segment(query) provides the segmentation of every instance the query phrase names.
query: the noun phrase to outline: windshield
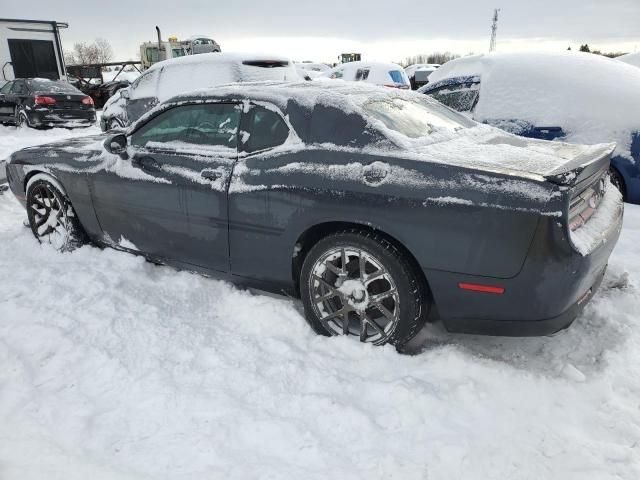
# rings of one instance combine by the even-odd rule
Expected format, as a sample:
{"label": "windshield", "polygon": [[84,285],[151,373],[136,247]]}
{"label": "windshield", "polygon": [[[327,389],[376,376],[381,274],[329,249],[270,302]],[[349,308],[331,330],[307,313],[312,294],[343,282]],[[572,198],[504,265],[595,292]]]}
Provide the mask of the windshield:
{"label": "windshield", "polygon": [[380,121],[388,128],[411,138],[416,138],[430,134],[435,130],[444,129],[453,130],[472,126],[472,122],[457,114],[437,105],[424,104],[399,98],[395,98],[384,101],[374,101],[364,105],[364,110],[374,118]]}
{"label": "windshield", "polygon": [[55,81],[43,79],[32,79],[30,83],[32,90],[36,93],[72,93],[74,94],[81,93],[78,89],[68,83],[61,81]]}

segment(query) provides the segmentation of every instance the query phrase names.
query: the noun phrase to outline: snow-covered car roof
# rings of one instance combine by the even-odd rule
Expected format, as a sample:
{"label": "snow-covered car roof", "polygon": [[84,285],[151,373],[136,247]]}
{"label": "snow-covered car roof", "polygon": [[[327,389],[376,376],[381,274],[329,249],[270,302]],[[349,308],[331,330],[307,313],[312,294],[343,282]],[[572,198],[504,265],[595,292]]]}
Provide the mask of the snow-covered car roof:
{"label": "snow-covered car roof", "polygon": [[445,82],[457,77],[479,77],[481,85],[479,99],[474,111],[474,119],[479,121],[496,120],[521,120],[537,126],[560,126],[567,134],[566,141],[591,144],[614,141],[618,143],[618,153],[629,154],[633,133],[640,130],[640,69],[595,54],[564,51],[559,53],[519,53],[487,54],[464,57],[448,62],[430,75],[430,89],[436,88],[440,82]]}
{"label": "snow-covered car roof", "polygon": [[[367,124],[402,150],[404,158],[420,161],[429,161],[468,168],[504,172],[519,176],[540,180],[540,176],[562,169],[569,161],[580,155],[599,156],[612,152],[613,144],[586,146],[521,138],[492,127],[475,123],[463,115],[449,109],[430,97],[410,90],[384,89],[364,83],[336,81],[291,83],[275,82],[263,82],[223,85],[215,88],[200,90],[177,96],[142,117],[140,122],[175,103],[199,101],[206,99],[228,99],[270,103],[280,108],[288,121],[300,135],[303,142],[308,142],[310,110],[322,118],[321,124],[341,125],[338,129],[331,129],[331,137],[316,142],[328,149],[331,142],[341,148],[348,144],[334,141],[345,130],[349,130],[355,115],[366,120]],[[412,109],[423,110],[420,114],[430,125],[431,131],[414,137],[405,135],[385,121],[402,114],[404,123],[411,123]],[[363,143],[381,156],[394,154],[386,143]],[[363,126],[356,121],[357,135],[366,135]],[[326,111],[332,110],[340,114],[334,116]]]}
{"label": "snow-covered car roof", "polygon": [[638,67],[640,67],[640,52],[636,53],[632,53],[623,55],[619,57],[616,57],[615,60],[629,64]]}
{"label": "snow-covered car roof", "polygon": [[288,58],[278,55],[271,55],[244,53],[205,53],[166,60],[155,64],[145,72],[131,87],[131,98],[155,97],[161,102],[181,93],[232,82],[244,82],[272,80],[277,81],[299,81],[301,78],[294,65]]}
{"label": "snow-covered car roof", "polygon": [[434,71],[440,67],[442,65],[438,64],[430,64],[422,63],[420,64],[413,64],[406,67],[405,66],[405,71],[410,78],[413,74],[414,74],[416,70],[421,70]]}
{"label": "snow-covered car roof", "polygon": [[326,72],[332,68],[323,63],[303,62],[296,62],[295,66],[304,70],[318,72]]}
{"label": "snow-covered car roof", "polygon": [[409,88],[410,83],[404,70],[400,65],[393,63],[362,61],[356,61],[339,65],[329,71],[324,73],[320,78],[340,79],[347,81],[360,81],[377,85]]}

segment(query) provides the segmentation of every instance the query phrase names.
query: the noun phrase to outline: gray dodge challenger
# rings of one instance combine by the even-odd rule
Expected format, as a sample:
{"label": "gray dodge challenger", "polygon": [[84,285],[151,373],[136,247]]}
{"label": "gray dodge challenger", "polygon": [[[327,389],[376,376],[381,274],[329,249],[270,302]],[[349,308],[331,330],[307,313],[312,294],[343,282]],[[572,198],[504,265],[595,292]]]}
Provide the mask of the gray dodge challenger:
{"label": "gray dodge challenger", "polygon": [[35,238],[63,252],[88,242],[146,256],[151,261],[227,279],[239,285],[301,297],[308,323],[320,335],[353,335],[364,343],[403,345],[428,321],[441,320],[449,331],[520,336],[551,334],[569,326],[598,288],[621,229],[623,204],[607,173],[614,144],[587,146],[524,139],[472,121],[424,95],[337,81],[333,82],[234,84],[175,97],[150,111],[127,130],[23,149],[9,157],[6,171],[11,190],[24,206]]}

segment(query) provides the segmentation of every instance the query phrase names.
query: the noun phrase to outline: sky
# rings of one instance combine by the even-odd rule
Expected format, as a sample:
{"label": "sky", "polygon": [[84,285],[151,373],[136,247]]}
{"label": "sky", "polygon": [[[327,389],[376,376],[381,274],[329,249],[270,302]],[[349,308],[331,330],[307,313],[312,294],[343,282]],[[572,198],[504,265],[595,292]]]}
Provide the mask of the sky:
{"label": "sky", "polygon": [[114,0],[104,1],[82,0],[26,0],[19,2],[2,1],[1,17],[53,20],[69,23],[69,29],[62,31],[63,48],[70,50],[75,42],[90,42],[99,37],[108,39],[114,51],[114,60],[138,59],[140,42],[156,40],[155,25],[160,26],[163,37],[176,36],[181,39],[198,34],[214,38],[224,50],[286,55],[295,60],[335,62],[339,54],[345,52],[361,52],[365,60],[400,61],[409,56],[437,51],[450,51],[457,54],[482,53],[488,51],[493,8],[501,7],[496,50],[506,52],[526,50],[563,50],[570,46],[576,50],[583,42],[603,51],[640,52],[640,0],[512,0],[508,2],[496,0],[419,1],[397,0],[327,0],[308,2],[300,0],[246,0],[226,2],[207,0],[154,1]]}

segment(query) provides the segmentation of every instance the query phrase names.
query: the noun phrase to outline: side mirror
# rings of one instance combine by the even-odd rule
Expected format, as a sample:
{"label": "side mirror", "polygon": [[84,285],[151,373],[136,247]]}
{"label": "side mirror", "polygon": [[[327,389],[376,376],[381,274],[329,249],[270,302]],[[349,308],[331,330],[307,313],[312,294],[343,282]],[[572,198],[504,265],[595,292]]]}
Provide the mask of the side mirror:
{"label": "side mirror", "polygon": [[121,154],[126,152],[127,144],[127,136],[123,133],[117,133],[107,137],[104,142],[104,147],[106,151],[112,154]]}
{"label": "side mirror", "polygon": [[131,98],[130,97],[129,89],[128,88],[124,88],[120,90],[120,94],[122,98],[127,99]]}

